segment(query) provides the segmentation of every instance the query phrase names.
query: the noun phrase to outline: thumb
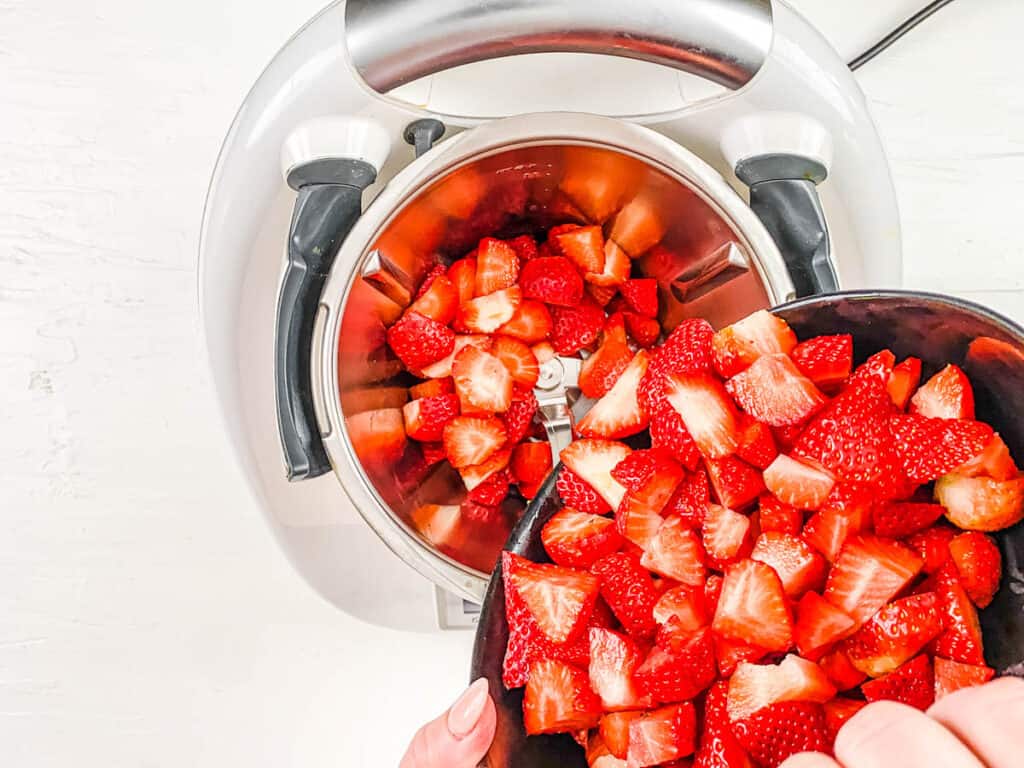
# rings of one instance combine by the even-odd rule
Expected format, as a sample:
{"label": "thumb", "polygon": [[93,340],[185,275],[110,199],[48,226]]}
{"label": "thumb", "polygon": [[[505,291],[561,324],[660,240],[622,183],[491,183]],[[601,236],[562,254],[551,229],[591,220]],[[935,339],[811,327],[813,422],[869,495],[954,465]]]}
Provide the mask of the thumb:
{"label": "thumb", "polygon": [[490,698],[487,680],[482,678],[474,682],[445,713],[418,730],[400,764],[400,768],[475,768],[489,749],[496,727],[496,712],[494,704]]}

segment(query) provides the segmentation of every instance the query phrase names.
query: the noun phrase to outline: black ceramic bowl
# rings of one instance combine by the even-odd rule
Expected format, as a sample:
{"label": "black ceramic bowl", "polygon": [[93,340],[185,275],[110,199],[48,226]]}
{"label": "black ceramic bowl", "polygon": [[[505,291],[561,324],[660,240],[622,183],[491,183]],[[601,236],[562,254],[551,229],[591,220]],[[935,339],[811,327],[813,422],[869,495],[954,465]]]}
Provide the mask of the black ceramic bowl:
{"label": "black ceramic bowl", "polygon": [[[887,291],[883,292],[846,292],[800,300],[772,310],[787,321],[800,338],[833,333],[852,333],[857,362],[884,348],[892,349],[898,360],[912,354],[923,360],[922,380],[952,361],[964,368],[974,387],[978,418],[995,426],[1018,462],[1024,461],[1024,329],[988,309],[951,297],[913,292]],[[472,679],[487,676],[498,711],[497,735],[484,763],[489,768],[586,768],[583,752],[568,735],[526,737],[522,721],[522,689],[507,692],[500,681],[507,637],[500,562],[490,580],[478,626],[472,662]],[[998,534],[1004,559],[1003,584],[994,602],[981,614],[987,661],[1000,674],[1024,674],[1024,573],[1024,524]],[[561,507],[552,472],[504,547],[535,561],[548,561],[539,536],[543,524]]]}

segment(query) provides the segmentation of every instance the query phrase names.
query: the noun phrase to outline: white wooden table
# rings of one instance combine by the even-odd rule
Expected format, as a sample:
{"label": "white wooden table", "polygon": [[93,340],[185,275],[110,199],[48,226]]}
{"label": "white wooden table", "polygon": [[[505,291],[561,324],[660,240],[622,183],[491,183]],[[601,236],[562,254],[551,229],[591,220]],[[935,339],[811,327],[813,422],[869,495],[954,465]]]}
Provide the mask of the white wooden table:
{"label": "white wooden table", "polygon": [[[126,0],[0,0],[0,547],[0,764],[7,766],[394,766],[414,726],[443,708],[465,681],[471,638],[468,634],[407,635],[362,625],[319,600],[293,573],[252,509],[226,452],[200,354],[195,293],[197,234],[204,192],[221,138],[245,90],[286,36],[316,10],[321,0],[263,3],[222,0],[137,3]],[[906,285],[966,295],[1024,320],[1024,239],[1024,93],[1019,76],[1019,31],[1024,22],[1020,0],[955,3],[861,72],[890,153],[904,217]],[[850,53],[894,14],[888,1],[802,1]]]}

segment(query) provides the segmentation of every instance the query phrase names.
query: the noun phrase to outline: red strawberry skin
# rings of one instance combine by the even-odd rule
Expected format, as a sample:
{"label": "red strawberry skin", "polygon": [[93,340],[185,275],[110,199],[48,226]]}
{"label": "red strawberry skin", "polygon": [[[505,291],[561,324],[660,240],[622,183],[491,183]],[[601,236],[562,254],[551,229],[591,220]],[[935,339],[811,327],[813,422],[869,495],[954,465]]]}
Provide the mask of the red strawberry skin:
{"label": "red strawberry skin", "polygon": [[875,532],[880,536],[892,538],[905,538],[932,525],[943,515],[944,510],[942,506],[937,504],[906,502],[890,502],[876,505],[874,509],[874,524]]}
{"label": "red strawberry skin", "polygon": [[822,752],[828,754],[832,753],[832,741],[822,706],[811,702],[787,701],[773,704],[763,708],[735,724],[736,739],[762,767],[776,768],[792,755],[804,752]]}
{"label": "red strawberry skin", "polygon": [[[552,342],[557,353],[564,356],[573,355],[592,344],[596,340],[604,325],[604,312],[600,307],[590,301],[584,301],[570,307],[553,307],[552,312],[553,325],[552,332]],[[541,259],[530,261],[531,265]]]}
{"label": "red strawberry skin", "polygon": [[999,586],[1002,572],[1001,555],[998,547],[990,537],[980,532],[965,532],[952,539],[948,546],[953,561],[956,566],[962,586],[977,608],[985,608],[991,603]]}
{"label": "red strawberry skin", "polygon": [[928,655],[921,654],[884,677],[864,683],[860,688],[868,702],[883,700],[894,700],[924,711],[935,701],[935,689],[933,667]]}
{"label": "red strawberry skin", "polygon": [[714,681],[717,671],[711,632],[706,628],[695,632],[682,642],[675,644],[675,649],[667,650],[656,644],[636,670],[634,677],[639,687],[659,703],[671,703],[691,700]]}
{"label": "red strawberry skin", "polygon": [[578,272],[569,260],[559,256],[531,258],[522,268],[519,278],[519,284],[523,291],[524,297],[541,301],[552,305],[572,307],[580,303],[583,296],[583,281]]}
{"label": "red strawberry skin", "polygon": [[661,346],[656,349],[638,391],[638,397],[642,406],[650,412],[653,411],[653,405],[663,394],[666,375],[672,374],[708,374],[712,368],[712,340],[715,332],[707,321],[699,319],[688,319],[682,321],[669,335]]}
{"label": "red strawberry skin", "polygon": [[596,490],[572,470],[563,465],[556,481],[556,489],[565,506],[581,511],[597,515],[602,515],[611,511],[609,504],[598,494]]}
{"label": "red strawberry skin", "polygon": [[749,506],[764,492],[765,488],[760,472],[754,467],[734,455],[718,459],[707,459],[706,466],[711,485],[720,504],[731,509],[740,510]]}
{"label": "red strawberry skin", "polygon": [[619,550],[623,543],[623,539],[616,529],[614,520],[600,516],[565,508],[556,513],[545,525],[540,534],[546,551],[554,562],[564,566],[578,568],[589,568],[598,560]]}
{"label": "red strawberry skin", "polygon": [[930,641],[940,634],[944,628],[939,599],[934,593],[928,592],[900,599],[882,608],[854,635],[843,646],[852,664],[858,669],[872,677],[879,677],[893,671],[914,656]]}
{"label": "red strawberry skin", "polygon": [[601,595],[623,627],[632,637],[644,643],[654,639],[656,628],[653,611],[659,596],[649,573],[635,555],[619,552],[600,559],[591,568],[591,572],[599,577]]}
{"label": "red strawberry skin", "polygon": [[657,280],[653,278],[629,279],[618,288],[620,292],[631,309],[640,314],[652,318],[657,317],[658,307]]}
{"label": "red strawberry skin", "polygon": [[791,354],[794,364],[816,385],[827,391],[840,384],[851,374],[853,356],[853,338],[848,334],[815,337],[796,345]]}
{"label": "red strawberry skin", "polygon": [[408,312],[387,330],[388,345],[407,369],[418,370],[447,356],[454,350],[455,334],[450,328],[417,312]]}
{"label": "red strawberry skin", "polygon": [[977,421],[928,418],[923,416],[898,414],[891,418],[892,437],[907,476],[916,482],[928,482],[947,474],[982,452],[994,436],[992,428],[986,424]]}
{"label": "red strawberry skin", "polygon": [[931,644],[931,650],[937,655],[966,664],[981,665],[985,664],[980,624],[975,608],[960,582],[957,568],[953,562],[947,562],[935,575],[935,589],[943,607],[946,630]]}
{"label": "red strawberry skin", "polygon": [[694,764],[694,768],[752,768],[752,762],[734,735],[727,708],[728,681],[720,680],[711,686],[705,699],[704,716],[704,726]]}

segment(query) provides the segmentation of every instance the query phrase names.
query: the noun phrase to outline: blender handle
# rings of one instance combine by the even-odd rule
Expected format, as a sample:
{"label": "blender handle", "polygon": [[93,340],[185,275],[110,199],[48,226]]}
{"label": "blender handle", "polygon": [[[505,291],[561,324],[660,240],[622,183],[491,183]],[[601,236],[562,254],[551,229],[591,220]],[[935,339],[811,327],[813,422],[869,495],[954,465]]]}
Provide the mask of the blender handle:
{"label": "blender handle", "polygon": [[772,0],[642,0],[630,4],[617,0],[507,0],[475,3],[464,0],[347,0],[345,8],[345,41],[353,69],[372,90],[383,94],[401,85],[456,66],[517,54],[544,52],[577,52],[606,54],[654,62],[705,77],[730,88],[739,88],[751,81],[768,57],[773,41]]}
{"label": "blender handle", "polygon": [[298,191],[289,232],[286,267],[279,294],[275,346],[275,373],[278,426],[289,481],[295,481],[320,476],[332,469],[322,441],[313,404],[311,355],[315,319],[323,286],[340,245],[361,214],[362,192],[377,177],[373,166],[360,160],[345,158],[326,158],[292,169],[288,181]]}

